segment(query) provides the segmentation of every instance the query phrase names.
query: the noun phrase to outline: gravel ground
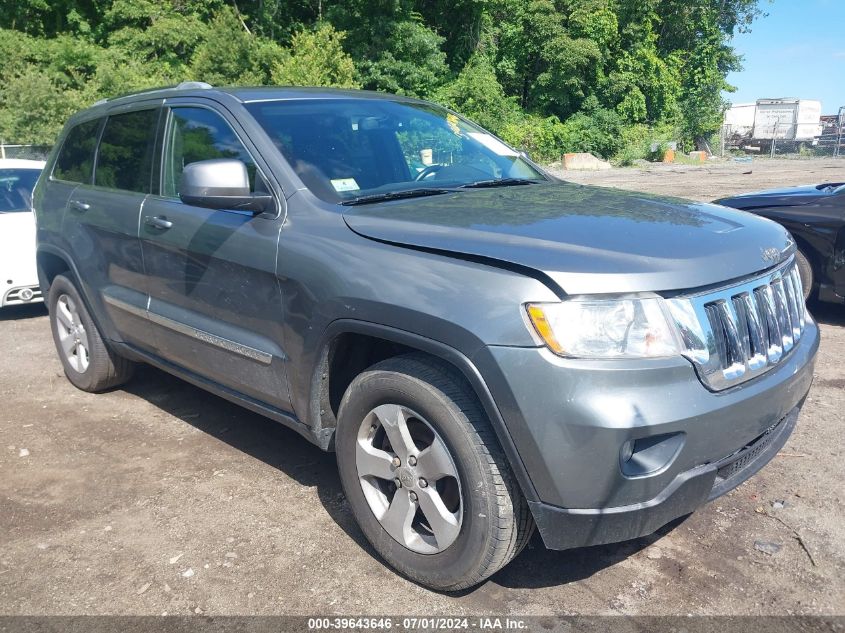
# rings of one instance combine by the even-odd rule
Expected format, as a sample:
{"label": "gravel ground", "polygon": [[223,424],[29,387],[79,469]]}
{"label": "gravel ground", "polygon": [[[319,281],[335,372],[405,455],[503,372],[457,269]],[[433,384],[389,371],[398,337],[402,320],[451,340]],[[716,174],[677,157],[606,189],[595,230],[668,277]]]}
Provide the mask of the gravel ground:
{"label": "gravel ground", "polygon": [[728,161],[712,161],[702,165],[652,164],[637,168],[612,169],[605,171],[567,171],[553,166],[551,171],[563,179],[574,182],[642,191],[708,202],[722,197],[770,188],[827,182],[845,182],[845,157],[838,159],[778,159],[754,158],[751,163]]}
{"label": "gravel ground", "polygon": [[[0,436],[0,614],[439,614],[443,615],[692,614],[844,614],[845,607],[845,512],[843,494],[843,411],[845,407],[845,307],[815,306],[823,337],[814,386],[794,435],[778,457],[756,477],[674,527],[638,541],[566,552],[547,552],[536,535],[523,555],[482,585],[457,596],[434,593],[399,578],[381,563],[356,528],[341,490],[332,455],[322,453],[292,432],[152,368],[142,368],[127,388],[96,396],[75,390],[61,374],[43,307],[33,306],[0,312],[0,346],[5,356],[0,373]],[[573,180],[704,198],[768,186],[845,178],[845,162],[758,161],[751,166],[664,167],[566,175]]]}

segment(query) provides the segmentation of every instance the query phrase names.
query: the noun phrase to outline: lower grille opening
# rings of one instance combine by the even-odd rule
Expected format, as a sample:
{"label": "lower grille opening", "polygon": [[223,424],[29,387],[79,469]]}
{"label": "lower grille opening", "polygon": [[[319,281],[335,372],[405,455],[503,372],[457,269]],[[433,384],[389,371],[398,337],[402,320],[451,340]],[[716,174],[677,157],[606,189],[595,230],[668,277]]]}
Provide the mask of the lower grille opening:
{"label": "lower grille opening", "polygon": [[764,452],[766,451],[778,435],[778,431],[782,428],[788,419],[787,415],[737,451],[724,459],[717,462],[718,467],[716,477],[715,486],[719,486],[739,473],[747,467]]}

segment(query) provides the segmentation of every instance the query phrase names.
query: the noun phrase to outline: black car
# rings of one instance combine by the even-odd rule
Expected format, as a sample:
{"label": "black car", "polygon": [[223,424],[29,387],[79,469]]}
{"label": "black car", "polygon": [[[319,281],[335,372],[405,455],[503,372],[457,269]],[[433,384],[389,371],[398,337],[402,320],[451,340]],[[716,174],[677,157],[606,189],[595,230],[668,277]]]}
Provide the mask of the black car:
{"label": "black car", "polygon": [[824,184],[768,190],[717,200],[718,204],[750,212],[776,221],[791,232],[798,245],[797,259],[805,295],[815,294],[820,300],[838,303],[845,303],[845,181]]}

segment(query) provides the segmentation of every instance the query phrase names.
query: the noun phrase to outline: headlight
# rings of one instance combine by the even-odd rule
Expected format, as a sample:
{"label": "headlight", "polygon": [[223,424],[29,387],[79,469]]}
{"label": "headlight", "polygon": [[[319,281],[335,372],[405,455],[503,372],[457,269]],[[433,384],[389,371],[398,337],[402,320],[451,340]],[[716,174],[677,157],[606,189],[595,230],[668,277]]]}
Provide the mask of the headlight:
{"label": "headlight", "polygon": [[675,327],[670,323],[662,298],[657,297],[608,299],[584,297],[577,297],[558,303],[539,303],[526,305],[529,319],[540,338],[553,352],[561,356],[591,358],[643,358],[666,357],[680,354],[680,345]]}

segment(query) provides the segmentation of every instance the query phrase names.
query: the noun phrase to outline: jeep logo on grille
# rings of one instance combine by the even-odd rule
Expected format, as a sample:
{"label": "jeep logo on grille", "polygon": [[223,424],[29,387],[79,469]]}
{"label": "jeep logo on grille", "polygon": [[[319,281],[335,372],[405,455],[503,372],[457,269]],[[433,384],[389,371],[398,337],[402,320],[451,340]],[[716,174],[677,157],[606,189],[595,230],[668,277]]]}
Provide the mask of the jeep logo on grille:
{"label": "jeep logo on grille", "polygon": [[764,262],[775,263],[779,261],[781,257],[781,252],[776,248],[772,247],[761,250],[761,256]]}

